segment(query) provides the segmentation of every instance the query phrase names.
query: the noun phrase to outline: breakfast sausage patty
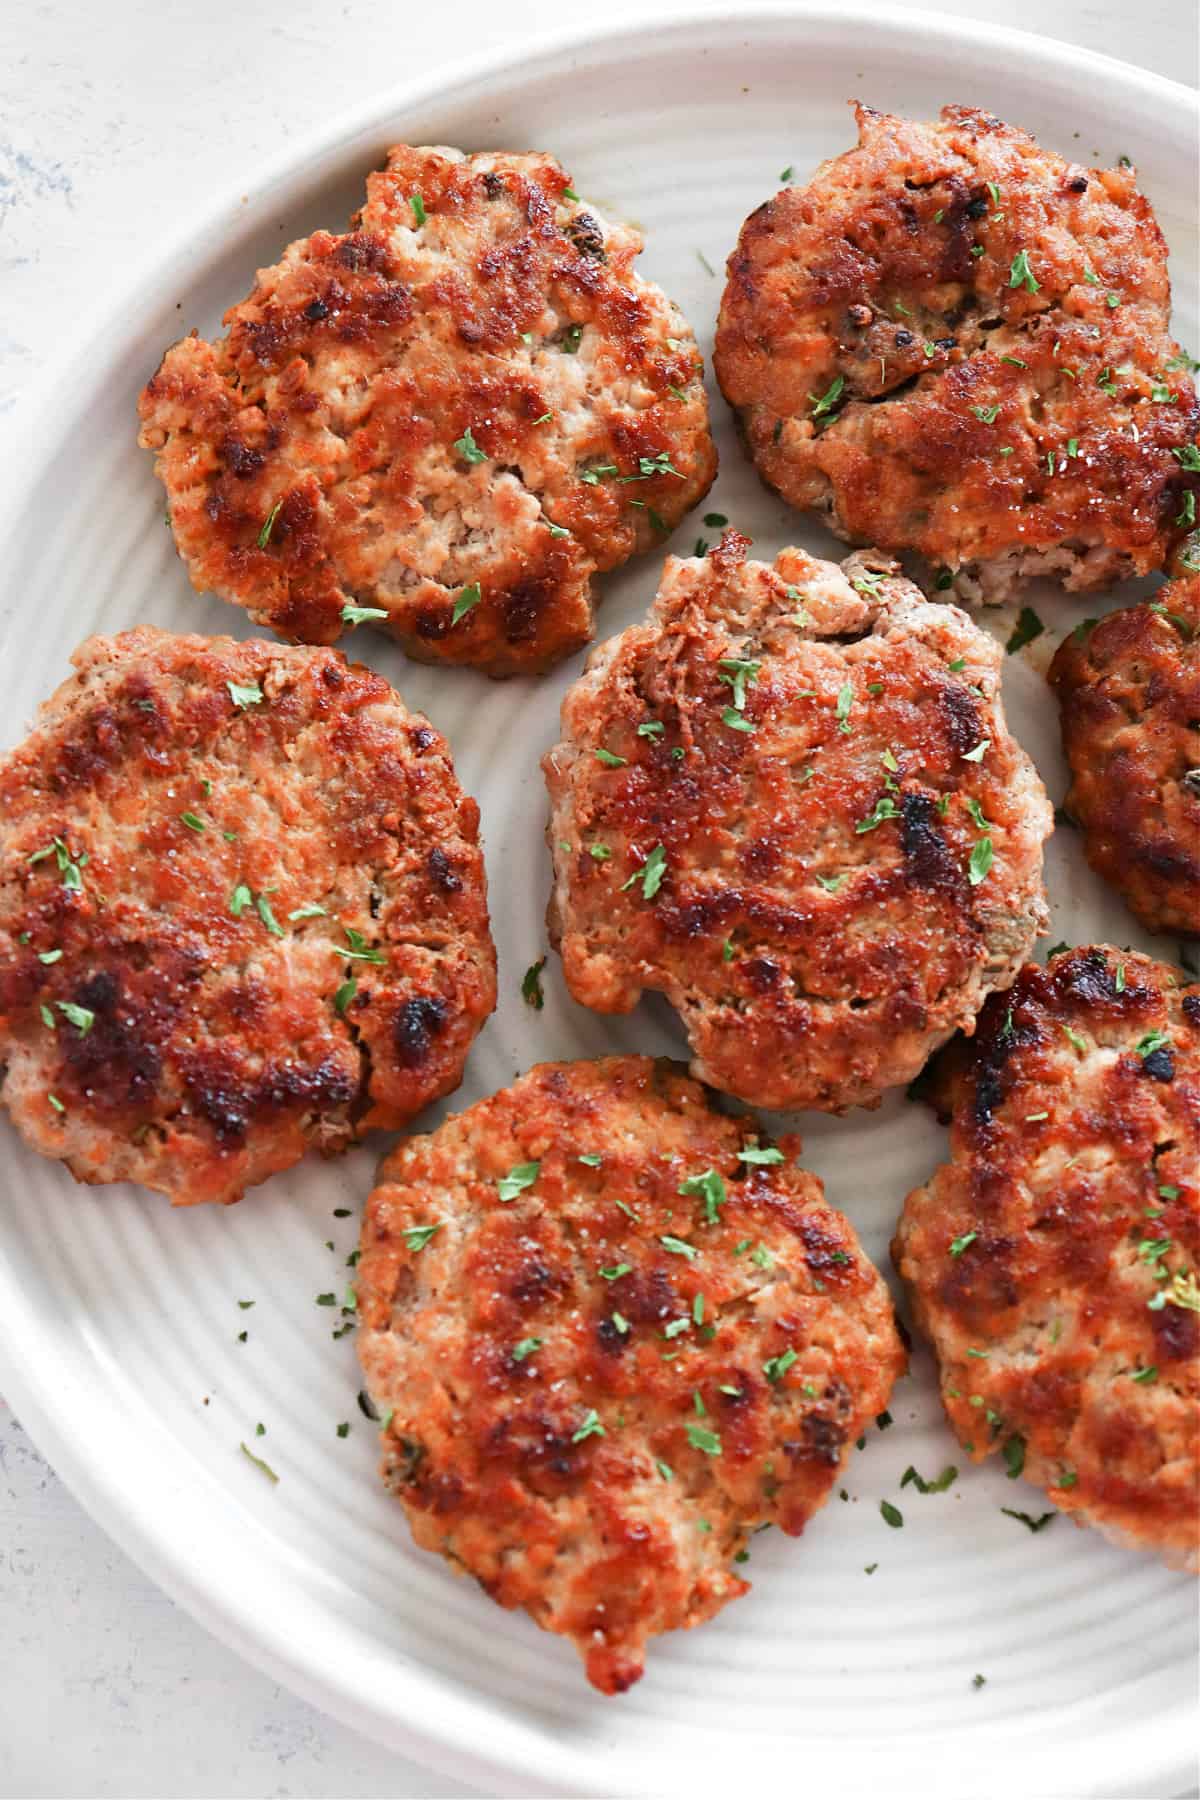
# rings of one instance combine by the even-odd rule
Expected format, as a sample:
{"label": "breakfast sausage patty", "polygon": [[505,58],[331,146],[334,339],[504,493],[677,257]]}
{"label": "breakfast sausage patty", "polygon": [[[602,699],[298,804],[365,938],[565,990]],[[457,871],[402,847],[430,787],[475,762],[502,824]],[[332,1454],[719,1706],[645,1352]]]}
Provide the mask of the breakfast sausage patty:
{"label": "breakfast sausage patty", "polygon": [[1123,895],[1140,921],[1151,931],[1200,935],[1200,572],[1184,568],[1147,603],[1119,610],[1080,628],[1060,645],[1048,673],[1060,701],[1063,745],[1072,776],[1065,807],[1082,828],[1088,862]]}
{"label": "breakfast sausage patty", "polygon": [[229,1201],[313,1148],[337,1152],[367,1126],[395,1127],[458,1084],[469,1045],[496,1001],[476,803],[461,794],[444,740],[378,676],[331,651],[184,636],[143,628],[86,642],[74,656],[75,672],[42,708],[32,735],[0,761],[0,1097],[24,1139],[86,1182],[135,1181],[169,1194],[174,1202]]}
{"label": "breakfast sausage patty", "polygon": [[832,528],[850,542],[913,551],[945,569],[962,599],[998,601],[1032,575],[1049,574],[1076,591],[1104,588],[1123,577],[1160,568],[1195,502],[1200,466],[1194,447],[1200,415],[1188,360],[1168,332],[1170,297],[1165,242],[1131,169],[1089,170],[1042,149],[1029,135],[971,107],[947,106],[936,123],[922,124],[858,107],[859,145],[821,167],[807,187],[789,187],[749,216],[729,263],[715,352],[715,370],[762,478],[795,506],[824,512]]}
{"label": "breakfast sausage patty", "polygon": [[892,1249],[896,1267],[910,1288],[916,1322],[936,1349],[946,1416],[975,1462],[1001,1451],[1010,1472],[1047,1489],[1055,1506],[1120,1543],[1159,1552],[1171,1566],[1197,1568],[1200,1533],[1200,985],[1184,986],[1170,968],[1139,955],[1103,946],[1059,953],[1045,968],[1027,965],[1008,994],[988,1000],[973,1041],[956,1040],[933,1067],[932,1098],[952,1118],[951,1159],[908,1198]]}
{"label": "breakfast sausage patty", "polygon": [[874,1104],[885,1089],[911,1079],[937,1044],[971,1022],[986,993],[1011,981],[1043,923],[1042,844],[1053,822],[1039,778],[1003,721],[998,646],[958,609],[929,602],[875,551],[833,565],[788,548],[773,565],[745,560],[748,540],[731,531],[705,560],[668,560],[651,617],[597,648],[562,704],[562,741],[543,761],[553,809],[547,834],[556,870],[548,923],[573,997],[600,1012],[629,1013],[647,989],[662,991],[684,1019],[698,1077],[755,1105],[828,1109]]}
{"label": "breakfast sausage patty", "polygon": [[820,1181],[797,1166],[798,1138],[763,1143],[751,1120],[718,1114],[678,1066],[640,1056],[542,1066],[423,1137],[407,1139],[384,1164],[366,1210],[357,1275],[359,1357],[382,1421],[383,1479],[404,1505],[416,1541],[475,1577],[492,1598],[575,1642],[593,1684],[605,1693],[623,1692],[641,1675],[647,1638],[703,1622],[748,1587],[736,1569],[751,1533],[772,1523],[797,1536],[836,1482],[854,1441],[885,1404],[905,1361],[886,1288],[845,1220],[824,1201]]}
{"label": "breakfast sausage patty", "polygon": [[653,546],[705,493],[716,471],[698,350],[690,328],[664,294],[632,271],[643,242],[636,230],[606,223],[569,188],[567,174],[552,157],[397,146],[367,184],[367,201],[345,235],[322,231],[295,243],[226,316],[228,335],[215,345],[192,335],[170,349],[140,398],[141,444],[156,451],[176,541],[195,586],[245,607],[255,621],[301,642],[332,643],[348,623],[375,621],[422,661],[469,664],[497,675],[547,668],[592,636],[592,577]]}

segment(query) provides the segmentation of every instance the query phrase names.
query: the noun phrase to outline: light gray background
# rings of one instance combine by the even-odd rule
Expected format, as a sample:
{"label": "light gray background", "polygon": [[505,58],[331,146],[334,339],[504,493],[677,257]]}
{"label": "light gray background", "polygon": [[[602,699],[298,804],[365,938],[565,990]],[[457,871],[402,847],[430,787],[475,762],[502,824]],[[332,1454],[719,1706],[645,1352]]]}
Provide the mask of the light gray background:
{"label": "light gray background", "polygon": [[[108,0],[30,5],[8,0],[0,21],[0,451],[19,457],[23,408],[35,406],[39,380],[156,240],[216,194],[254,185],[256,166],[324,117],[459,55],[535,37],[568,22],[561,0],[458,0],[453,8],[394,0]],[[332,1721],[240,1661],[161,1595],[82,1513],[0,1400],[0,1792],[4,1797],[285,1796],[448,1797],[478,1792],[426,1773]],[[946,14],[1005,23],[1090,47],[1194,84],[1200,55],[1196,0],[928,0]],[[646,3],[606,0],[604,19],[646,16]],[[675,11],[679,0],[652,0],[655,12]]]}

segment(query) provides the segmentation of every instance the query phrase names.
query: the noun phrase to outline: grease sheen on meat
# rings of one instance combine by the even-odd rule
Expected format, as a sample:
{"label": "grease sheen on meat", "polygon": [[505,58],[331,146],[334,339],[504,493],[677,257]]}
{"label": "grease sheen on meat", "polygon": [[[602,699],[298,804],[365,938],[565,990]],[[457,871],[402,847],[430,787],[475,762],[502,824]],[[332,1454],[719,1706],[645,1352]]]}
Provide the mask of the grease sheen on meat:
{"label": "grease sheen on meat", "polygon": [[1088,860],[1121,894],[1148,930],[1200,936],[1200,573],[1181,567],[1178,577],[1158,590],[1152,601],[1108,614],[1101,622],[1072,634],[1059,647],[1048,674],[1060,700],[1063,745],[1072,776],[1065,806],[1082,827]]}
{"label": "grease sheen on meat", "polygon": [[370,608],[413,657],[509,673],[546,668],[592,636],[592,578],[650,547],[700,499],[716,472],[698,351],[689,326],[661,291],[633,273],[643,241],[634,229],[607,223],[576,197],[553,157],[398,146],[368,182],[366,203],[345,235],[322,231],[295,243],[226,316],[228,335],[215,345],[192,335],[170,349],[141,397],[142,444],[155,450],[177,544],[197,588],[210,588],[287,637],[322,644],[340,636],[346,606]]}
{"label": "grease sheen on meat", "polygon": [[313,1148],[340,1151],[365,1127],[394,1128],[458,1084],[469,1045],[496,999],[476,804],[460,791],[444,739],[379,677],[334,651],[178,635],[143,627],[112,639],[90,638],[73,656],[76,671],[41,709],[33,734],[0,761],[0,1097],[24,1139],[85,1182],[135,1181],[168,1193],[175,1202],[229,1201]]}
{"label": "grease sheen on meat", "polygon": [[751,1120],[718,1114],[676,1064],[630,1057],[539,1066],[512,1086],[401,1146],[385,1163],[367,1206],[357,1278],[360,1356],[371,1395],[384,1417],[382,1478],[404,1505],[416,1541],[474,1576],[494,1599],[575,1642],[593,1684],[608,1694],[626,1690],[641,1675],[647,1638],[702,1622],[748,1588],[734,1564],[753,1532],[772,1522],[796,1536],[827,1497],[857,1437],[884,1406],[905,1361],[887,1291],[847,1221],[825,1202],[820,1181],[797,1166],[800,1140],[788,1136],[769,1152]]}
{"label": "grease sheen on meat", "polygon": [[931,1096],[952,1119],[951,1160],[908,1197],[893,1247],[895,1265],[910,1289],[916,1322],[938,1354],[943,1405],[955,1431],[975,1462],[1002,1451],[1010,1470],[1047,1489],[1055,1508],[1129,1546],[1156,1551],[1171,1565],[1196,1569],[1200,1540],[1200,985],[1185,986],[1169,967],[1137,954],[1102,946],[1061,952],[1046,968],[1028,965],[1008,994],[989,999],[972,1042],[955,1041],[934,1066]]}
{"label": "grease sheen on meat", "polygon": [[662,991],[684,1019],[698,1077],[759,1106],[837,1109],[876,1102],[885,1089],[911,1079],[935,1046],[972,1020],[987,991],[1011,981],[1043,923],[1042,846],[1053,820],[1035,769],[1007,731],[1000,699],[999,648],[957,608],[929,603],[888,558],[867,552],[838,567],[789,548],[772,565],[746,560],[748,540],[730,531],[706,560],[668,560],[650,619],[598,647],[562,704],[562,741],[543,761],[553,809],[547,835],[556,871],[549,921],[572,996],[600,1012],[630,1012],[646,989]]}
{"label": "grease sheen on meat", "polygon": [[1200,412],[1187,358],[1170,335],[1166,245],[1131,169],[1084,169],[981,110],[948,105],[936,123],[920,124],[858,106],[859,146],[820,167],[808,186],[787,188],[749,216],[729,263],[715,352],[715,369],[762,478],[794,506],[820,510],[847,541],[915,552],[948,569],[962,598],[999,600],[1031,575],[1050,574],[1070,589],[1087,590],[1163,567],[1199,478],[1182,463],[1200,428]]}

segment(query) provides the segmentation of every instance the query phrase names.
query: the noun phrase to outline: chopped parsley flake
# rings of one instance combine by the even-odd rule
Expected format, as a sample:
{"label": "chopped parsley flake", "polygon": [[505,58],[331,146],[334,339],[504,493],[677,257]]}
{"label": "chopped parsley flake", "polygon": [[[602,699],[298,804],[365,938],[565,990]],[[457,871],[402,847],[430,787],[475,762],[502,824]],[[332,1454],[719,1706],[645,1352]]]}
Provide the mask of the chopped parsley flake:
{"label": "chopped parsley flake", "polygon": [[753,734],[757,729],[754,723],[746,718],[732,707],[726,707],[722,713],[722,722],[728,727],[747,734]]}
{"label": "chopped parsley flake", "polygon": [[1005,1441],[1002,1452],[1006,1465],[1008,1479],[1016,1479],[1024,1470],[1026,1445],[1024,1437],[1018,1434],[1014,1434]]}
{"label": "chopped parsley flake", "polygon": [[477,582],[463,587],[456,598],[452,611],[451,624],[456,624],[482,600],[481,585]]}
{"label": "chopped parsley flake", "polygon": [[958,1470],[954,1465],[948,1465],[939,1476],[931,1480],[927,1480],[920,1475],[913,1466],[909,1465],[900,1482],[901,1489],[911,1482],[921,1494],[945,1492],[957,1478]]}
{"label": "chopped parsley flake", "polygon": [[414,193],[409,200],[415,223],[418,228],[425,225],[427,218],[427,214],[421,193]]}
{"label": "chopped parsley flake", "polygon": [[521,995],[526,1004],[538,1012],[544,1008],[544,997],[540,978],[547,959],[543,956],[526,970],[521,983]]}
{"label": "chopped parsley flake", "polygon": [[627,1261],[613,1265],[600,1268],[598,1272],[602,1278],[608,1281],[613,1281],[631,1272],[632,1266]]}
{"label": "chopped parsley flake", "polygon": [[864,820],[857,822],[855,829],[857,834],[862,834],[874,829],[884,822],[895,819],[900,816],[894,801],[890,795],[884,795],[877,801],[872,813]]}
{"label": "chopped parsley flake", "polygon": [[257,547],[264,550],[270,541],[276,521],[282,505],[282,498],[271,509],[257,535]]}
{"label": "chopped parsley flake", "polygon": [[847,874],[843,873],[835,876],[828,876],[817,874],[815,878],[819,886],[824,890],[836,894],[847,878]]}
{"label": "chopped parsley flake", "polygon": [[527,1337],[516,1344],[511,1352],[512,1360],[518,1363],[522,1362],[542,1348],[545,1340],[537,1337]]}
{"label": "chopped parsley flake", "polygon": [[665,729],[663,723],[650,719],[639,724],[637,728],[637,735],[648,738],[656,738],[662,735]]}
{"label": "chopped parsley flake", "polygon": [[279,1476],[269,1464],[250,1450],[244,1442],[240,1442],[239,1447],[243,1455],[265,1475],[273,1485],[278,1484]]}
{"label": "chopped parsley flake", "polygon": [[586,1413],[580,1425],[572,1435],[571,1443],[577,1443],[593,1435],[606,1435],[605,1428],[600,1421],[597,1411],[593,1408]]}
{"label": "chopped parsley flake", "polygon": [[704,1426],[689,1422],[686,1429],[689,1443],[707,1455],[713,1457],[720,1456],[722,1452],[721,1440],[718,1433]]}
{"label": "chopped parsley flake", "polygon": [[978,1239],[979,1233],[976,1229],[953,1239],[949,1247],[949,1252],[952,1257],[957,1258],[961,1256],[970,1245]]}
{"label": "chopped parsley flake", "polygon": [[434,1224],[415,1226],[404,1230],[402,1234],[409,1250],[415,1253],[424,1249],[436,1233],[442,1229],[442,1224],[439,1222]]}
{"label": "chopped parsley flake", "polygon": [[761,661],[728,658],[719,660],[718,669],[718,679],[730,685],[733,691],[733,704],[739,712],[745,709],[747,684],[755,685],[762,666]]}
{"label": "chopped parsley flake", "polygon": [[998,403],[987,406],[975,406],[970,409],[981,422],[989,424],[994,423],[998,416],[1000,408]]}
{"label": "chopped parsley flake", "polygon": [[705,1218],[707,1223],[714,1224],[720,1220],[720,1210],[726,1199],[726,1188],[723,1178],[712,1168],[697,1175],[686,1177],[679,1185],[678,1191],[681,1196],[697,1195],[703,1198],[705,1205]]}
{"label": "chopped parsley flake", "polygon": [[1025,606],[1021,610],[1015,625],[1006,645],[1006,652],[1011,655],[1043,634],[1045,627],[1037,614],[1032,608]]}
{"label": "chopped parsley flake", "polygon": [[453,447],[462,459],[468,463],[473,465],[482,463],[488,460],[487,454],[480,449],[474,438],[472,429],[468,426],[461,437],[454,441]]}
{"label": "chopped parsley flake", "polygon": [[699,1253],[696,1247],[670,1234],[660,1236],[659,1240],[665,1249],[672,1253],[692,1259],[696,1258]]}
{"label": "chopped parsley flake", "polygon": [[830,413],[836,408],[845,387],[845,377],[839,373],[834,378],[826,392],[819,397],[809,394],[812,405],[811,417],[815,420]]}
{"label": "chopped parsley flake", "polygon": [[880,1501],[880,1513],[886,1524],[893,1528],[901,1528],[904,1523],[902,1512],[890,1502],[885,1499]]}
{"label": "chopped parsley flake", "polygon": [[1041,287],[1034,275],[1030,265],[1027,251],[1021,250],[1013,257],[1008,285],[1012,290],[1024,285],[1028,292],[1036,292]]}
{"label": "chopped parsley flake", "polygon": [[979,885],[986,877],[993,866],[994,856],[993,842],[990,836],[985,834],[978,839],[972,849],[968,863],[968,879],[972,886]]}
{"label": "chopped parsley flake", "polygon": [[94,1011],[71,1002],[56,1001],[57,1007],[67,1021],[75,1027],[81,1036],[87,1034],[92,1028],[95,1018]]}
{"label": "chopped parsley flake", "polygon": [[261,687],[256,683],[238,684],[228,680],[226,684],[232,703],[240,710],[246,710],[252,706],[264,703],[264,697]]}
{"label": "chopped parsley flake", "polygon": [[498,1196],[501,1202],[509,1202],[534,1184],[540,1171],[541,1161],[537,1160],[513,1166],[497,1183]]}
{"label": "chopped parsley flake", "polygon": [[667,858],[663,845],[658,845],[650,853],[644,865],[624,886],[628,887],[636,880],[641,879],[643,897],[648,900],[653,899],[659,890],[665,873]]}
{"label": "chopped parsley flake", "polygon": [[798,1359],[798,1353],[790,1346],[785,1352],[764,1362],[762,1368],[767,1381],[773,1385],[778,1383]]}
{"label": "chopped parsley flake", "polygon": [[1058,1514],[1053,1511],[1044,1513],[1035,1518],[1026,1512],[1005,1507],[1000,1509],[1002,1513],[1022,1523],[1033,1533],[1043,1530]]}
{"label": "chopped parsley flake", "polygon": [[751,1144],[737,1153],[737,1160],[749,1165],[772,1165],[781,1163],[785,1160],[782,1151],[775,1147],[761,1147]]}
{"label": "chopped parsley flake", "polygon": [[835,717],[839,724],[839,728],[844,734],[849,734],[852,728],[849,722],[849,716],[853,704],[854,692],[852,683],[844,682],[839,689],[835,709]]}
{"label": "chopped parsley flake", "polygon": [[351,976],[340,984],[334,995],[333,1001],[335,1008],[339,1015],[344,1015],[348,1006],[357,994],[357,980]]}
{"label": "chopped parsley flake", "polygon": [[388,616],[387,609],[347,604],[342,609],[341,616],[343,623],[354,625],[370,620],[383,619]]}
{"label": "chopped parsley flake", "polygon": [[[271,934],[280,937],[285,935],[273,913],[266,891],[256,894],[254,902],[255,908],[262,923]],[[371,955],[367,960],[384,960],[381,956]],[[352,938],[357,935],[348,931],[347,936]],[[342,954],[349,955],[354,953],[347,951]]]}
{"label": "chopped parsley flake", "polygon": [[318,903],[308,902],[288,913],[289,922],[298,922],[316,917],[328,917],[326,909]]}

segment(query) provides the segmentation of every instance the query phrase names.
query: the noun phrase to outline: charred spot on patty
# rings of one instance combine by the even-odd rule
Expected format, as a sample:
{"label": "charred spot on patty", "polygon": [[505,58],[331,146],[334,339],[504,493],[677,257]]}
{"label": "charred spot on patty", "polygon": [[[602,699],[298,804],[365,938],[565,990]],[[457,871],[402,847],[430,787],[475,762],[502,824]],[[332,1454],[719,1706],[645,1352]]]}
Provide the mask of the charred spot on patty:
{"label": "charred spot on patty", "polygon": [[397,1010],[393,1030],[393,1042],[397,1059],[404,1068],[418,1068],[430,1055],[435,1041],[445,1028],[447,1020],[447,1010],[443,1000],[429,996],[417,996],[404,1001]]}

